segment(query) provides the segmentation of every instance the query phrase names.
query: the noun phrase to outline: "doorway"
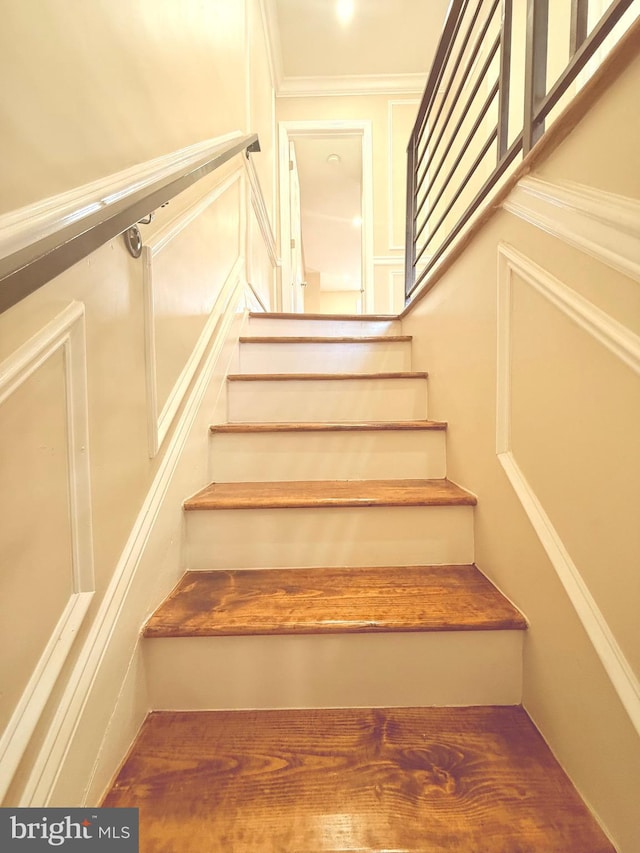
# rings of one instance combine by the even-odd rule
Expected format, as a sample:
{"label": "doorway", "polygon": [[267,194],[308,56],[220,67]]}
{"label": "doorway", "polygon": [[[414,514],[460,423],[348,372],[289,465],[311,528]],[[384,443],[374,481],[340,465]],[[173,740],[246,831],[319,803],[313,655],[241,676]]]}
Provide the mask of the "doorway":
{"label": "doorway", "polygon": [[329,306],[328,313],[373,313],[372,129],[370,121],[302,121],[279,123],[280,223],[282,270],[282,307],[284,311],[324,313],[318,306],[323,303]]}

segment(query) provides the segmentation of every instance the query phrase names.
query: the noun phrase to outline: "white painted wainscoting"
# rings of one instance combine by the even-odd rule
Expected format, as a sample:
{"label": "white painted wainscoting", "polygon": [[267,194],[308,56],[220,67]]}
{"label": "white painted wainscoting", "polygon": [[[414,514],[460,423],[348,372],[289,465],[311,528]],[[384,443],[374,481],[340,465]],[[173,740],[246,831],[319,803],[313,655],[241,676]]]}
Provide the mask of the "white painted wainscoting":
{"label": "white painted wainscoting", "polygon": [[[212,395],[212,384],[221,385],[225,376],[229,342],[235,340],[234,321],[243,315],[238,311],[244,297],[244,283],[238,278],[230,290],[228,303],[205,360],[189,393],[164,452],[156,475],[136,519],[78,659],[75,664],[36,760],[20,804],[24,806],[47,805],[56,792],[56,787],[67,772],[65,762],[73,749],[82,749],[74,743],[85,715],[91,714],[92,692],[117,664],[114,660],[123,652],[113,641],[116,636],[138,634],[147,609],[148,591],[161,582],[168,590],[176,583],[181,571],[178,554],[173,577],[160,576],[153,556],[170,547],[164,541],[174,543],[176,523],[179,530],[182,515],[181,502],[185,493],[183,455],[196,430],[198,440],[207,441],[201,408]],[[85,800],[89,805],[100,794],[121,758],[121,752],[112,752],[107,745],[119,736],[111,725],[100,737],[102,745],[97,755],[90,756],[90,763],[95,765],[91,777],[81,785],[85,792]],[[134,666],[135,648],[130,647],[121,668],[124,676]],[[126,693],[122,698],[112,695],[113,708],[107,716],[111,719],[118,718],[118,699],[125,704],[130,701]],[[132,720],[129,715],[125,723],[135,728],[123,738],[128,743],[142,720]],[[140,584],[148,589],[144,601],[140,601]],[[132,602],[134,586],[138,586],[136,601]],[[195,473],[191,470],[187,475],[192,479]],[[204,418],[208,423],[209,414],[205,411]]]}
{"label": "white painted wainscoting", "polygon": [[[88,437],[88,413],[84,308],[82,304],[73,302],[0,364],[0,407],[6,405],[23,386],[58,354],[62,354],[63,383],[61,404],[66,414],[66,475],[68,482],[71,545],[69,570],[71,593],[26,685],[0,740],[0,801],[4,797],[68,657],[76,635],[86,616],[94,591],[94,577],[91,496]],[[24,587],[23,594],[28,597],[38,595],[40,591]],[[32,535],[37,536],[38,518],[32,518]],[[22,630],[28,634],[30,625],[22,625]],[[5,481],[3,485],[8,489],[12,484]],[[24,637],[13,640],[24,642]]]}
{"label": "white painted wainscoting", "polygon": [[[143,245],[143,282],[144,290],[147,393],[149,447],[150,456],[155,456],[166,437],[204,353],[210,344],[216,325],[228,302],[230,292],[236,288],[239,278],[244,275],[244,259],[246,255],[246,211],[244,203],[244,171],[237,171],[216,187],[183,214],[170,222],[148,242]],[[170,365],[177,376],[165,399],[159,392],[159,373],[157,336],[158,320],[158,297],[156,289],[154,272],[166,249],[206,212],[233,191],[237,192],[237,199],[232,199],[230,205],[240,204],[240,224],[235,257],[231,259],[229,269],[223,284],[216,294],[205,322],[184,363]]]}
{"label": "white painted wainscoting", "polygon": [[[259,182],[251,182],[252,169],[238,161],[235,170],[228,168],[216,186],[209,179],[199,199],[194,190],[175,219],[145,228],[147,237],[142,261],[133,261],[116,239],[3,316],[4,345],[0,365],[0,419],[4,415],[8,435],[21,437],[16,401],[27,394],[30,407],[43,414],[34,433],[43,457],[50,449],[47,403],[56,404],[56,506],[69,530],[56,563],[56,600],[48,605],[46,626],[33,617],[33,627],[51,633],[38,642],[32,672],[21,671],[0,740],[0,798],[19,806],[96,803],[148,709],[137,643],[149,606],[166,595],[182,573],[182,501],[207,481],[208,423],[225,415],[225,377],[237,353],[237,342],[248,305],[256,301],[245,274],[250,250],[271,266],[278,261]],[[206,154],[240,132],[207,141],[0,217],[0,252],[8,254],[137,189]],[[96,473],[108,465],[113,442],[95,442],[90,480],[88,429],[103,430],[104,404],[118,398],[117,386],[100,395],[90,383],[104,380],[101,368],[112,363],[130,376],[136,406],[117,415],[113,423],[131,420],[134,438],[127,447],[127,459],[136,461],[140,498],[118,522],[123,537],[105,554],[105,505],[119,513],[117,488],[128,488],[117,477],[98,477]],[[159,321],[158,303],[183,261],[199,273],[202,298],[194,317],[190,305],[175,314],[185,333],[181,349],[171,349],[170,369],[157,371],[165,344],[172,345],[171,330]],[[39,497],[39,483],[29,481],[19,494],[26,507],[35,497],[45,510],[48,496]],[[36,567],[46,578],[52,576],[39,552]],[[31,386],[47,389],[40,408]],[[179,283],[186,288],[191,272],[186,268]],[[111,353],[115,341],[124,345],[124,352]],[[250,204],[256,227],[248,230]],[[116,310],[102,323],[104,308]],[[114,285],[105,296],[104,282]],[[10,542],[19,548],[17,533]],[[24,625],[26,638],[32,622]]]}
{"label": "white painted wainscoting", "polygon": [[636,373],[640,375],[640,338],[510,245],[500,244],[498,252],[498,316],[496,449],[499,459],[611,680],[635,728],[640,734],[640,684],[568,548],[550,518],[545,507],[524,474],[512,446],[512,412],[513,290],[514,276],[528,286]]}

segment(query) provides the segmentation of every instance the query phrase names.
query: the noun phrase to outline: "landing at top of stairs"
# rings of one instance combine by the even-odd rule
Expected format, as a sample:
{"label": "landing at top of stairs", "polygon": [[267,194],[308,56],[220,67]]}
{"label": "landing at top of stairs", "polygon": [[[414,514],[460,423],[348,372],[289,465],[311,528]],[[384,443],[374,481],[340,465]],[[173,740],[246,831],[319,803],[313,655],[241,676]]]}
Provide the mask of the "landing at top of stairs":
{"label": "landing at top of stairs", "polygon": [[328,314],[273,312],[250,312],[249,317],[252,319],[267,319],[298,320],[302,321],[307,320],[318,320],[331,322],[354,321],[364,322],[369,321],[394,321],[398,320],[398,315],[370,314]]}
{"label": "landing at top of stairs", "polygon": [[269,422],[255,423],[247,422],[216,424],[210,426],[210,432],[215,433],[258,433],[281,432],[339,432],[376,431],[387,432],[396,430],[407,431],[442,431],[447,429],[447,422],[424,420],[407,421],[313,422]]}
{"label": "landing at top of stairs", "polygon": [[189,571],[148,621],[144,631],[144,637],[195,637],[248,635],[335,633],[361,633],[395,631],[508,630],[526,628],[526,620],[474,565],[436,566],[282,569],[231,571]]}
{"label": "landing at top of stairs", "polygon": [[477,502],[475,496],[446,479],[402,480],[310,481],[212,483],[183,503],[185,510],[280,508],[402,506],[474,506]]}
{"label": "landing at top of stairs", "polygon": [[227,378],[231,382],[269,381],[332,380],[358,380],[369,381],[379,379],[414,379],[423,380],[428,378],[427,372],[401,371],[399,372],[365,373],[286,373],[264,374],[229,374]]}
{"label": "landing at top of stairs", "polygon": [[382,343],[407,343],[412,341],[412,336],[406,335],[384,335],[350,336],[319,336],[309,335],[305,336],[283,335],[261,336],[241,336],[238,341],[242,344],[278,344],[307,343],[337,344],[354,343],[359,344]]}

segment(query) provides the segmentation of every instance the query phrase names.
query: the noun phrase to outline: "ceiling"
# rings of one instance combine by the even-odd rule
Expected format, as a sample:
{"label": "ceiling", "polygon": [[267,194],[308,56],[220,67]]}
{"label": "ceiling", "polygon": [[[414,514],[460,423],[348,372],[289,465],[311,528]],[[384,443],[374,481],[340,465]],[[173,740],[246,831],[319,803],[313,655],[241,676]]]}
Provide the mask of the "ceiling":
{"label": "ceiling", "polygon": [[[439,39],[449,0],[264,0],[279,96],[341,92],[421,92]],[[348,12],[350,5],[352,10],[349,20],[340,20],[338,13],[340,8]]]}

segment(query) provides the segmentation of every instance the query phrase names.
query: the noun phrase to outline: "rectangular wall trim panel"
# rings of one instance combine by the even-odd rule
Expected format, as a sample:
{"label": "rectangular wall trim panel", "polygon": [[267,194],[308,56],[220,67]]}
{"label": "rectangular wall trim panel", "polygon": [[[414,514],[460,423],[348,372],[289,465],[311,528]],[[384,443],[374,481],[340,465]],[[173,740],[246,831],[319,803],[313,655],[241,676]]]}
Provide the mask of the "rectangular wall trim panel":
{"label": "rectangular wall trim panel", "polygon": [[49,802],[81,719],[84,708],[107,653],[113,631],[116,630],[132,584],[135,578],[199,408],[216,369],[226,340],[244,295],[244,284],[236,278],[236,287],[230,294],[224,315],[216,330],[213,343],[189,393],[165,452],[162,456],[156,475],[144,501],[92,623],[87,637],[72,670],[46,735],[35,758],[28,780],[18,805],[22,807],[46,806]]}
{"label": "rectangular wall trim panel", "polygon": [[[388,158],[387,166],[388,170],[388,220],[387,224],[388,230],[388,247],[390,251],[398,250],[404,254],[405,247],[403,242],[398,243],[395,239],[395,227],[396,223],[394,218],[395,204],[394,181],[394,160],[396,153],[393,142],[394,138],[393,128],[394,116],[394,107],[413,106],[417,115],[420,99],[389,100],[387,110]],[[400,155],[406,163],[406,139],[403,145]],[[401,209],[405,210],[405,200],[403,196]],[[406,183],[402,182],[403,189]]]}
{"label": "rectangular wall trim panel", "polygon": [[154,258],[190,224],[202,214],[226,192],[239,183],[241,194],[241,211],[240,234],[245,235],[244,212],[244,172],[239,170],[201,199],[182,216],[171,222],[155,236],[153,242],[144,245],[142,254],[145,326],[145,364],[147,392],[149,455],[154,458],[163,443],[204,354],[210,343],[220,316],[224,313],[230,294],[235,288],[244,268],[244,261],[241,253],[234,263],[191,353],[183,367],[160,412],[158,413],[158,388],[154,301],[153,268]]}
{"label": "rectangular wall trim panel", "polygon": [[0,803],[6,792],[71,651],[74,639],[85,617],[94,592],[93,541],[91,519],[91,495],[88,436],[88,409],[86,379],[86,356],[84,304],[73,302],[0,365],[0,406],[51,357],[62,350],[64,357],[64,374],[67,427],[67,449],[71,528],[72,592],[36,665],[0,741]]}
{"label": "rectangular wall trim panel", "polygon": [[636,372],[640,374],[640,338],[603,312],[509,245],[501,244],[498,250],[498,288],[497,421],[496,448],[498,457],[573,605],[612,683],[636,730],[640,733],[640,684],[576,565],[536,494],[520,468],[511,447],[511,365],[512,343],[512,279],[515,274]]}

